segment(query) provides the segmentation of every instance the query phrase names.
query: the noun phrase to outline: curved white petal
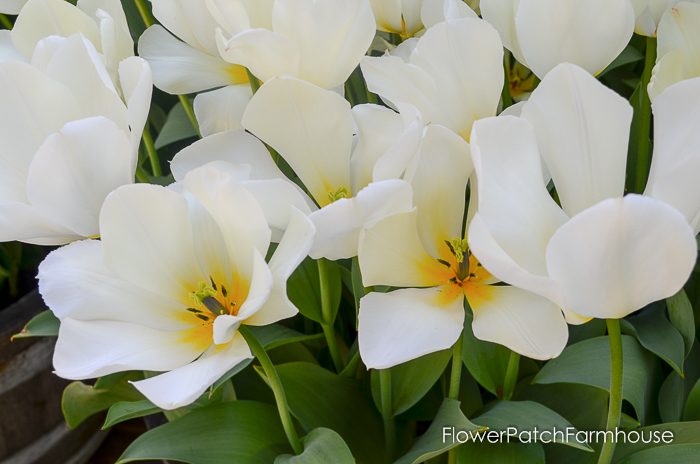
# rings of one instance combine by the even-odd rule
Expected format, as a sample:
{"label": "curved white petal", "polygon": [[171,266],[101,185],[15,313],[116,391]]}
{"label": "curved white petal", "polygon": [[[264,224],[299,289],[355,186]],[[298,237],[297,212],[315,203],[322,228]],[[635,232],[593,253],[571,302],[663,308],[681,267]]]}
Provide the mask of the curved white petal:
{"label": "curved white petal", "polygon": [[678,50],[673,50],[658,59],[656,64],[653,69],[651,79],[647,89],[651,102],[667,88],[678,82],[686,79],[685,72],[686,62],[682,51]]}
{"label": "curved white petal", "polygon": [[700,185],[697,175],[700,170],[700,134],[698,130],[700,123],[700,77],[678,83],[670,87],[653,101],[654,123],[654,151],[649,178],[645,194],[666,202],[682,212],[696,232],[700,232]]}
{"label": "curved white petal", "polygon": [[479,288],[477,295],[472,296],[467,292],[467,297],[474,316],[472,328],[475,336],[479,339],[503,345],[514,351],[530,358],[543,360],[557,357],[565,347],[568,339],[568,327],[560,309],[555,304],[540,296],[515,287],[505,286],[488,286]]}
{"label": "curved white petal", "polygon": [[151,0],[153,14],[158,21],[173,34],[191,46],[210,55],[216,54],[216,47],[214,34],[218,24],[202,1],[182,0]]}
{"label": "curved white petal", "polygon": [[310,217],[317,231],[313,246],[310,251],[310,256],[315,259],[323,257],[334,260],[357,256],[359,235],[362,229],[375,223],[385,217],[396,213],[409,212],[412,208],[412,192],[410,184],[402,180],[395,179],[372,183],[364,188],[353,198],[339,200],[312,213]]}
{"label": "curved white petal", "polygon": [[421,8],[421,19],[426,28],[429,28],[440,22],[464,18],[477,18],[476,13],[462,0],[423,0]]}
{"label": "curved white petal", "polygon": [[479,4],[480,10],[483,18],[494,26],[499,33],[504,46],[511,51],[517,60],[523,64],[528,65],[523,57],[516,29],[515,19],[520,4],[520,0],[481,0]]}
{"label": "curved white petal", "polygon": [[254,315],[264,304],[268,299],[274,285],[272,272],[264,258],[257,249],[253,249],[252,270],[250,277],[250,284],[245,302],[240,307],[237,316],[244,320]]}
{"label": "curved white petal", "polygon": [[120,62],[118,70],[123,97],[126,103],[128,123],[131,130],[131,142],[135,164],[141,138],[148,116],[153,88],[153,81],[151,69],[147,62],[141,58],[137,57],[130,57]]}
{"label": "curved white petal", "polygon": [[599,318],[621,318],[655,301],[671,296],[681,289],[690,275],[697,257],[697,247],[693,231],[679,212],[661,201],[637,195],[629,195],[623,198],[606,200],[574,217],[554,234],[547,248],[547,265],[550,275],[561,287],[565,307],[582,315]]}
{"label": "curved white petal", "polygon": [[402,23],[402,0],[369,0],[374,14],[377,28],[377,30],[381,31],[399,33],[403,32]]}
{"label": "curved white petal", "polygon": [[569,215],[573,215],[607,198],[622,196],[624,188],[628,140],[633,111],[631,105],[624,99],[606,87],[582,69],[572,64],[561,64],[551,71],[533,93],[522,111],[522,116],[534,125],[541,154],[556,186],[563,208]]}
{"label": "curved white petal", "polygon": [[11,34],[11,30],[0,30],[0,63],[6,61],[19,61],[26,62],[27,58],[16,48],[12,40]]}
{"label": "curved white petal", "polygon": [[13,15],[17,15],[28,0],[0,0],[0,13],[8,14]]}
{"label": "curved white petal", "polygon": [[388,368],[433,352],[450,348],[462,333],[464,317],[463,296],[444,301],[441,288],[415,289],[408,288],[386,293],[373,292],[360,299],[358,338],[360,354],[365,365],[369,368],[381,369]]}
{"label": "curved white petal", "polygon": [[170,410],[191,404],[200,396],[215,382],[235,366],[246,359],[252,358],[249,348],[240,335],[236,336],[226,347],[215,348],[195,361],[168,372],[141,381],[133,382],[134,386],[153,403],[160,408]]}
{"label": "curved white petal", "polygon": [[344,189],[346,194],[351,194],[349,165],[351,150],[353,127],[352,116],[348,102],[335,92],[325,90],[303,81],[291,78],[276,78],[263,85],[253,97],[243,117],[243,126],[280,153],[297,174],[319,205],[323,206],[331,202],[334,195]]}
{"label": "curved white petal", "polygon": [[246,107],[252,97],[252,91],[248,85],[231,85],[215,90],[198,94],[194,100],[194,110],[202,137],[231,130],[238,130],[242,129],[241,120]]}
{"label": "curved white petal", "polygon": [[106,60],[107,67],[112,70],[116,70],[120,62],[125,59],[134,55],[134,45],[129,28],[121,0],[78,0],[77,7],[92,17],[97,23],[99,28],[101,48]]}
{"label": "curved white petal", "polygon": [[0,205],[0,242],[18,241],[40,245],[62,245],[83,238],[75,232],[56,222],[54,218],[23,202],[11,201],[2,201]]}
{"label": "curved white petal", "polygon": [[634,32],[635,16],[630,0],[520,0],[515,20],[517,35],[525,62],[538,77],[542,78],[558,64],[568,62],[577,64],[593,75],[600,72],[618,56],[627,45]]}
{"label": "curved white petal", "polygon": [[652,37],[656,35],[657,28],[663,14],[672,4],[679,0],[630,0],[634,9],[636,17],[635,26],[635,33]]}

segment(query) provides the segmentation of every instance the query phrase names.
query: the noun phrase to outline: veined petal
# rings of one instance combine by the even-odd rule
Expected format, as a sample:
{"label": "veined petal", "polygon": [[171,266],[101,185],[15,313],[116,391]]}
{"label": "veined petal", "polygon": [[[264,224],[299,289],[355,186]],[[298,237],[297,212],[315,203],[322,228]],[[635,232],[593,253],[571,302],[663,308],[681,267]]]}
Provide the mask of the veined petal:
{"label": "veined petal", "polygon": [[137,159],[138,149],[150,109],[151,98],[153,89],[153,80],[150,67],[146,61],[138,57],[131,57],[124,60],[119,63],[119,73],[121,88],[123,93],[123,97],[126,103],[128,123],[131,130],[131,141],[134,163],[134,170]]}
{"label": "veined petal", "polygon": [[238,130],[242,129],[241,120],[246,107],[252,97],[252,91],[248,85],[229,85],[220,89],[198,94],[194,100],[194,111],[199,125],[200,131],[203,137],[217,133],[233,130]]}
{"label": "veined petal", "polygon": [[547,248],[547,265],[550,275],[561,287],[565,307],[582,315],[599,318],[621,318],[655,301],[671,296],[681,289],[690,275],[697,257],[697,248],[694,232],[679,212],[661,201],[637,195],[627,195],[626,197],[606,200],[574,217],[554,234]]}
{"label": "veined petal", "polygon": [[389,216],[368,227],[361,232],[358,250],[359,262],[364,286],[385,285],[400,287],[428,287],[443,284],[449,279],[445,267],[438,263],[424,248],[418,233],[417,213],[415,210],[407,213],[400,213]]}
{"label": "veined petal", "polygon": [[558,64],[568,62],[577,64],[593,75],[600,72],[618,56],[627,45],[634,32],[635,16],[630,0],[576,0],[563,2],[559,0],[520,0],[515,20],[518,39],[526,64],[541,79]]}
{"label": "veined petal", "polygon": [[623,196],[624,188],[628,138],[633,111],[631,105],[624,99],[600,83],[583,69],[571,64],[562,64],[552,70],[533,93],[522,111],[522,116],[531,122],[534,127],[542,156],[555,184],[564,210],[571,216],[607,198]]}
{"label": "veined petal", "polygon": [[141,381],[133,382],[134,386],[152,402],[157,406],[167,411],[191,404],[200,396],[215,382],[235,366],[246,359],[252,358],[249,348],[241,336],[237,334],[231,342],[224,346],[214,348],[195,361],[165,373]]}
{"label": "veined petal", "polygon": [[278,0],[274,3],[272,16],[273,30],[291,40],[299,51],[300,60],[299,74],[295,76],[324,88],[333,89],[343,84],[357,66],[367,51],[375,35],[375,20],[369,1],[365,0]]}
{"label": "veined petal", "polygon": [[61,377],[74,380],[79,380],[98,377],[121,371],[134,370],[165,371],[178,368],[196,359],[202,352],[200,347],[186,342],[185,331],[166,331],[153,329],[142,325],[109,320],[82,321],[68,318],[61,322],[53,359],[55,373]]}
{"label": "veined petal", "polygon": [[102,117],[97,117],[70,122],[58,132],[50,136],[38,150],[30,166],[27,182],[27,196],[32,205],[68,228],[85,237],[99,235],[98,218],[103,201],[110,192],[120,186],[133,182],[132,155],[127,135],[111,121]]}
{"label": "veined petal", "polygon": [[445,302],[442,293],[442,287],[425,289],[402,289],[387,293],[372,292],[360,300],[358,338],[361,358],[368,368],[381,369],[388,368],[433,352],[449,348],[455,343],[462,332],[464,319],[463,298],[461,294]]}
{"label": "veined petal", "polygon": [[645,194],[666,202],[682,212],[696,232],[700,232],[700,184],[696,176],[700,169],[700,134],[698,130],[700,123],[700,77],[680,82],[670,87],[653,101],[654,123],[654,153],[648,182]]}
{"label": "veined petal", "polygon": [[543,360],[557,357],[565,347],[568,339],[568,329],[565,319],[557,305],[540,296],[515,287],[505,286],[482,286],[473,294],[467,293],[467,298],[472,309],[474,318],[472,327],[475,335],[478,339],[503,345],[514,351],[530,358]]}
{"label": "veined petal", "polygon": [[354,198],[341,199],[312,213],[310,217],[317,231],[313,246],[310,251],[310,256],[315,259],[323,257],[334,260],[357,256],[359,235],[362,229],[375,223],[382,218],[396,213],[409,212],[412,208],[412,192],[410,184],[402,180],[394,179],[369,184],[359,192]]}
{"label": "veined petal", "polygon": [[291,78],[276,78],[263,85],[253,97],[243,117],[243,126],[280,153],[297,174],[319,205],[323,206],[330,203],[335,195],[344,190],[346,195],[351,194],[349,165],[351,150],[353,127],[352,116],[348,102],[335,92],[325,90],[303,81]]}
{"label": "veined petal", "polygon": [[180,41],[159,25],[154,25],[147,29],[140,38],[138,46],[139,55],[148,61],[152,68],[154,84],[160,89],[172,94],[187,94],[243,82],[244,70],[238,66],[228,63],[219,57],[215,49],[216,55],[206,53]]}

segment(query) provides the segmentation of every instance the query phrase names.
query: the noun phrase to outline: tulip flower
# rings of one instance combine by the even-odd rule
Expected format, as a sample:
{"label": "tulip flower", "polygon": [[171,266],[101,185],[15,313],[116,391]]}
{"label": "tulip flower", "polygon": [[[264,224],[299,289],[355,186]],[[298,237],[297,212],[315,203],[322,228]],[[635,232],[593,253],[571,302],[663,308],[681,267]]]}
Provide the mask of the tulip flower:
{"label": "tulip flower", "polygon": [[376,21],[378,30],[397,34],[405,40],[414,36],[425,28],[446,20],[467,17],[477,17],[473,10],[461,0],[370,0]]}
{"label": "tulip flower", "polygon": [[592,74],[599,73],[615,59],[627,45],[634,32],[635,13],[629,0],[481,0],[480,6],[483,17],[499,31],[505,47],[512,52],[517,60],[531,69],[541,79],[559,63],[568,62],[577,64]]}
{"label": "tulip flower", "polygon": [[[653,166],[645,195],[624,195],[628,135],[632,114],[630,104],[580,68],[571,64],[562,64],[548,74],[522,109],[522,119],[509,116],[481,121],[475,125],[472,137],[472,152],[478,178],[479,209],[469,228],[469,243],[473,252],[489,272],[505,282],[548,298],[563,308],[571,322],[594,318],[619,319],[652,302],[671,296],[681,289],[695,264],[700,197],[695,179],[700,159],[700,139],[695,128],[700,114],[700,79],[681,83],[669,89],[654,102],[655,142]],[[543,180],[540,154],[550,174],[562,206],[552,199]]]}
{"label": "tulip flower", "polygon": [[16,61],[0,63],[0,98],[3,102],[0,112],[0,132],[5,148],[0,155],[0,241],[16,240],[43,245],[56,245],[99,234],[98,216],[102,202],[108,193],[116,187],[133,182],[141,133],[147,118],[152,87],[150,71],[146,62],[136,56],[123,60],[119,66],[119,92],[112,82],[100,57],[92,44],[79,34],[68,38],[52,37],[39,42],[34,53],[32,65]]}
{"label": "tulip flower", "polygon": [[135,387],[156,405],[164,409],[172,409],[192,403],[213,383],[238,363],[252,356],[238,329],[241,325],[266,325],[296,314],[297,310],[286,296],[286,280],[306,254],[313,236],[313,227],[304,214],[292,210],[286,233],[268,264],[264,258],[270,245],[271,232],[262,209],[253,196],[228,173],[206,166],[188,174],[181,185],[171,188],[140,184],[119,187],[106,199],[100,217],[102,239],[76,242],[51,253],[41,265],[39,271],[40,292],[50,308],[61,321],[54,357],[54,369],[59,376],[70,379],[86,379],[129,370],[149,370],[163,373],[134,383]]}
{"label": "tulip flower", "polygon": [[360,239],[359,260],[364,286],[383,285],[400,288],[386,293],[372,292],[361,298],[359,312],[359,349],[364,363],[370,368],[387,368],[426,354],[451,347],[461,335],[465,316],[464,303],[465,297],[474,314],[473,331],[478,338],[502,344],[518,352],[537,359],[547,359],[557,356],[565,346],[568,335],[566,323],[559,307],[542,297],[515,287],[493,285],[499,282],[480,264],[472,253],[463,234],[465,219],[465,192],[472,169],[468,144],[454,133],[439,125],[429,125],[415,164],[406,177],[413,187],[415,209],[383,218],[363,231]]}
{"label": "tulip flower", "polygon": [[658,37],[657,60],[648,89],[652,101],[668,87],[679,81],[696,77],[700,77],[700,3],[693,3],[684,1],[667,10],[661,20],[658,30]]}
{"label": "tulip flower", "polygon": [[[631,0],[636,16],[635,33],[650,37],[655,37],[657,33],[657,29],[664,14],[682,0]],[[697,4],[697,0],[684,0],[687,1],[695,1]]]}
{"label": "tulip flower", "polygon": [[496,115],[504,78],[502,45],[497,33],[488,23],[480,19],[464,18],[439,23],[428,29],[416,43],[407,60],[398,55],[363,58],[361,65],[369,90],[379,95],[395,108],[404,105],[415,107],[427,123],[439,124],[447,127],[467,140],[473,123],[476,119]]}

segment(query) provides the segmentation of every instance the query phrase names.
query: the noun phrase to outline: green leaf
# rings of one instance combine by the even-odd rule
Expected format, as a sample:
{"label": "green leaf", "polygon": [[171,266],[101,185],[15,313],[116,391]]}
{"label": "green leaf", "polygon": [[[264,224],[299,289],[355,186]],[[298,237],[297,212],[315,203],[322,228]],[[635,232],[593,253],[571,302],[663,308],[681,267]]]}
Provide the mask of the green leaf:
{"label": "green leaf", "polygon": [[269,350],[293,343],[322,339],[323,335],[322,333],[306,335],[284,326],[280,324],[271,324],[264,326],[249,326],[249,330],[253,333],[266,350]]}
{"label": "green leaf", "polygon": [[685,291],[681,290],[676,294],[671,297],[666,299],[668,314],[670,321],[673,325],[680,333],[684,340],[686,357],[689,354],[695,340],[696,331],[693,309],[689,299]]}
{"label": "green leaf", "polygon": [[598,76],[599,78],[603,76],[609,72],[620,67],[630,64],[639,62],[644,59],[644,54],[637,49],[637,48],[630,44],[621,52],[619,56],[602,71]]}
{"label": "green leaf", "polygon": [[[451,350],[445,350],[429,354],[391,368],[392,411],[395,416],[406,411],[418,402],[430,389],[440,377],[451,358]],[[373,369],[371,375],[372,394],[376,405],[380,405],[379,372]]]}
{"label": "green leaf", "polygon": [[288,279],[287,290],[289,298],[298,308],[302,315],[318,323],[322,323],[321,304],[319,285],[318,269],[315,261],[307,257],[297,268]]}
{"label": "green leaf", "polygon": [[291,413],[292,413],[307,431],[322,427],[333,429],[345,440],[358,462],[371,463],[376,462],[376,456],[383,451],[383,431],[381,419],[368,397],[363,394],[359,382],[353,379],[338,376],[317,365],[305,362],[294,362],[276,366],[285,391]]}
{"label": "green leaf", "polygon": [[274,461],[276,456],[289,451],[285,436],[275,408],[267,404],[249,401],[237,401],[214,405],[196,410],[176,420],[149,431],[137,438],[124,452],[117,462],[117,464],[145,460],[171,460],[194,464],[220,464],[225,463],[248,464],[268,464]]}
{"label": "green leaf", "polygon": [[297,456],[289,455],[283,455],[276,458],[273,464],[354,464],[355,460],[347,445],[340,436],[335,431],[325,428],[318,428],[311,431],[307,436],[302,439],[304,450],[302,454]]}
{"label": "green leaf", "polygon": [[156,149],[160,149],[172,143],[176,142],[197,136],[197,135],[181,103],[179,102],[170,110],[166,121],[156,139],[154,144]]}
{"label": "green leaf", "polygon": [[[565,430],[572,427],[570,423],[557,413],[543,405],[532,401],[498,401],[492,408],[478,417],[473,419],[474,423],[485,426],[492,430],[505,431],[509,428],[515,428],[519,432],[532,431],[536,428],[540,430]],[[592,448],[585,443],[574,440],[569,442],[565,437],[554,436],[554,442],[566,445],[586,451],[592,451]]]}
{"label": "green leaf", "polygon": [[667,464],[690,463],[697,462],[700,455],[700,444],[681,444],[677,445],[669,445],[648,449],[632,454],[625,459],[619,462],[619,464]]}
{"label": "green leaf", "polygon": [[101,429],[106,429],[124,421],[135,418],[142,417],[160,412],[162,410],[147,400],[141,400],[139,401],[123,401],[113,404],[109,409],[104,423]]}
{"label": "green leaf", "polygon": [[459,401],[449,399],[445,399],[428,429],[418,440],[408,452],[393,464],[415,464],[422,463],[459,445],[459,440],[449,438],[460,432],[473,433],[487,431],[486,427],[476,425],[469,421],[461,411]]}
{"label": "green leaf", "polygon": [[684,379],[679,376],[677,372],[672,371],[664,381],[659,391],[658,404],[660,416],[663,422],[676,422],[681,420],[682,415],[685,402],[685,384]]}
{"label": "green leaf", "polygon": [[[558,358],[548,361],[535,377],[533,382],[542,384],[563,383],[575,383],[593,386],[608,391],[610,382],[610,355],[608,337],[604,336],[586,340],[567,347]],[[653,357],[650,353],[646,352],[633,337],[624,335],[622,339],[623,351],[623,398],[631,403],[642,423],[646,422],[647,405],[651,400],[651,384],[650,379],[654,378],[656,368]]]}
{"label": "green leaf", "polygon": [[101,386],[97,384],[93,386],[87,385],[79,381],[73,382],[65,388],[62,398],[62,409],[67,425],[71,428],[75,428],[90,416],[107,409],[117,402],[143,400],[142,395],[127,381],[143,379],[140,373],[120,373],[119,375],[109,376],[108,386]]}
{"label": "green leaf", "polygon": [[677,330],[666,317],[663,304],[653,304],[638,313],[622,321],[624,332],[635,336],[643,347],[655,354],[669,364],[679,375],[683,375],[683,365],[686,353],[683,338]]}
{"label": "green leaf", "polygon": [[683,413],[683,421],[700,421],[700,381],[697,381],[691,390],[688,396],[686,401],[685,406]]}
{"label": "green leaf", "polygon": [[[661,437],[662,432],[671,432],[673,435],[672,443],[675,445],[686,444],[700,444],[700,422],[687,422],[665,423],[641,428],[636,430],[641,433],[644,432],[646,440],[647,441],[650,432],[656,432],[657,437]],[[614,462],[621,462],[629,456],[642,450],[666,446],[666,443],[643,443],[641,440],[636,443],[626,442],[618,442],[615,451]],[[679,463],[696,461],[676,461]]]}
{"label": "green leaf", "polygon": [[500,396],[503,386],[508,362],[510,355],[510,350],[500,345],[479,340],[473,335],[471,314],[465,315],[465,324],[463,334],[464,339],[462,355],[465,366],[477,382],[487,390],[496,396]]}
{"label": "green leaf", "polygon": [[457,464],[464,464],[480,463],[489,464],[545,464],[545,456],[543,448],[538,444],[506,443],[493,444],[489,443],[476,443],[470,442],[463,445],[458,449],[457,456]]}
{"label": "green leaf", "polygon": [[45,337],[58,336],[58,331],[60,326],[60,322],[50,310],[45,310],[32,318],[19,333],[12,336],[11,340],[18,339],[36,337]]}

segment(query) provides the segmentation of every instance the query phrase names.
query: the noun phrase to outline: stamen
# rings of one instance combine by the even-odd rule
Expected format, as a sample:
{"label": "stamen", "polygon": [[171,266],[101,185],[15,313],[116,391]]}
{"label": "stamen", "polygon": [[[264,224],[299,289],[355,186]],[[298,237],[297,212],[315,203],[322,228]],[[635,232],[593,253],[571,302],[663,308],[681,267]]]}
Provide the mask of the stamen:
{"label": "stamen", "polygon": [[344,187],[340,187],[339,189],[334,192],[329,192],[328,195],[331,202],[334,202],[340,199],[348,198],[350,196],[346,188]]}
{"label": "stamen", "polygon": [[214,297],[208,296],[202,300],[202,304],[211,312],[215,315],[224,314],[227,312],[223,305]]}

